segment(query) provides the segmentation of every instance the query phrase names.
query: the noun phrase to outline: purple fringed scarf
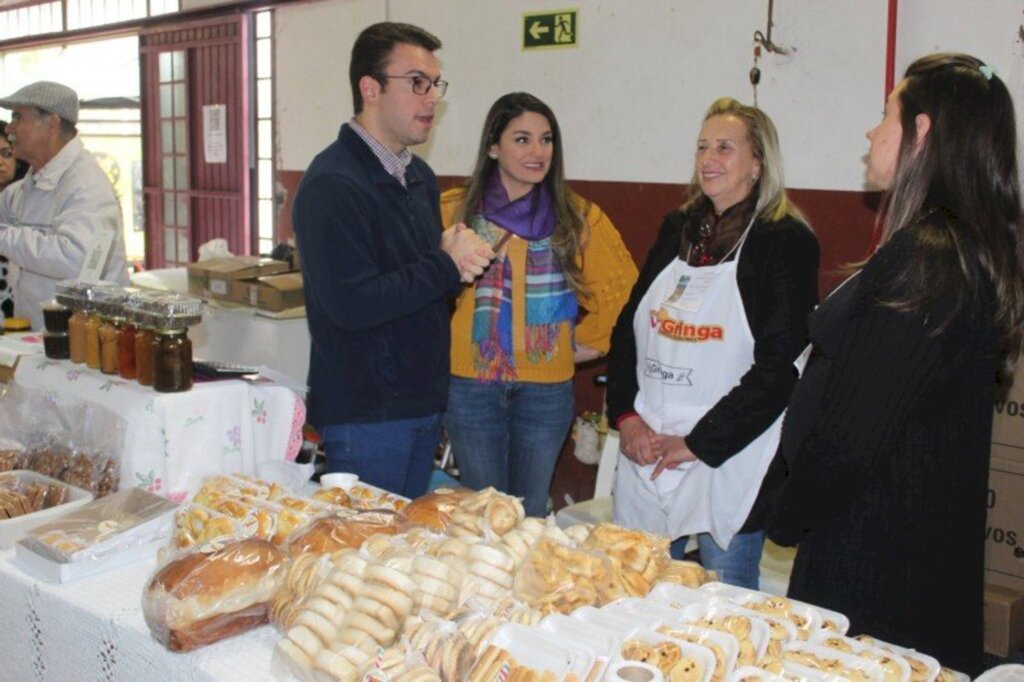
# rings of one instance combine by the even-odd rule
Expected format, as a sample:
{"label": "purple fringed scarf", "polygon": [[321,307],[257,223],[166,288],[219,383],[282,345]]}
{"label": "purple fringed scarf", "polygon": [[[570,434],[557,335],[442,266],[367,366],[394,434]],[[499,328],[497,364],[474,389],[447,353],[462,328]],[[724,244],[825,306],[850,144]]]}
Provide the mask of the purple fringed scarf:
{"label": "purple fringed scarf", "polygon": [[[488,233],[487,223],[492,223],[528,241],[526,272],[526,352],[531,361],[550,360],[554,351],[561,322],[575,320],[578,310],[576,296],[569,287],[550,242],[557,223],[556,211],[547,187],[541,184],[522,197],[510,202],[496,168],[485,190],[480,213],[472,219],[472,227],[484,237]],[[506,256],[491,265],[476,284],[472,339],[476,347],[474,362],[479,378],[492,381],[510,381],[516,378],[512,337],[512,268],[510,260]]]}

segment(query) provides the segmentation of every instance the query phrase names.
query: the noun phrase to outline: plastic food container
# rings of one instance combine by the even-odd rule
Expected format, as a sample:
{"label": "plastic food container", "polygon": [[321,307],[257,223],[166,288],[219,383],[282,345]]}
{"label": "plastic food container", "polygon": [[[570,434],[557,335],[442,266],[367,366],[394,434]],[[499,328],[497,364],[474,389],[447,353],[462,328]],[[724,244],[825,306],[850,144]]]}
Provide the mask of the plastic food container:
{"label": "plastic food container", "polygon": [[[828,647],[800,642],[790,642],[784,645],[784,662],[789,663],[794,663],[844,677],[843,672],[824,666],[837,663],[847,670],[856,671],[873,682],[884,682],[884,673],[881,665],[874,661]],[[822,665],[806,662],[807,657],[818,660]]]}
{"label": "plastic food container", "polygon": [[10,548],[31,530],[44,523],[78,508],[89,502],[94,497],[91,493],[58,480],[27,470],[16,470],[0,473],[0,487],[14,486],[19,488],[34,484],[65,486],[68,492],[66,501],[59,505],[8,519],[0,520],[0,548],[6,549]]}
{"label": "plastic food container", "polygon": [[[668,642],[677,646],[680,650],[681,655],[698,661],[703,671],[701,682],[710,682],[715,671],[716,663],[714,653],[707,647],[672,638],[666,635],[650,630],[639,628],[628,633],[619,649],[615,658],[609,667],[614,666],[615,662],[625,660],[624,651],[632,642],[639,642],[651,646],[664,642]],[[669,679],[668,671],[662,671],[666,678]]]}
{"label": "plastic food container", "polygon": [[574,673],[578,679],[584,679],[594,663],[594,656],[592,652],[577,646],[567,639],[529,627],[514,623],[508,623],[499,627],[489,643],[505,650],[520,664],[541,671],[551,671],[557,679],[563,679],[568,673]]}
{"label": "plastic food container", "polygon": [[900,654],[831,632],[820,630],[812,636],[808,643],[835,649],[877,662],[882,667],[883,675],[885,682],[911,682],[911,668],[908,661]]}
{"label": "plastic food container", "polygon": [[850,623],[848,617],[841,613],[826,608],[792,599],[788,597],[783,598],[763,592],[748,589],[717,582],[703,584],[699,589],[716,597],[725,598],[741,606],[748,607],[750,603],[760,604],[772,599],[782,599],[790,608],[791,613],[804,619],[808,622],[809,626],[801,628],[806,632],[811,633],[818,628],[843,635],[848,631]]}

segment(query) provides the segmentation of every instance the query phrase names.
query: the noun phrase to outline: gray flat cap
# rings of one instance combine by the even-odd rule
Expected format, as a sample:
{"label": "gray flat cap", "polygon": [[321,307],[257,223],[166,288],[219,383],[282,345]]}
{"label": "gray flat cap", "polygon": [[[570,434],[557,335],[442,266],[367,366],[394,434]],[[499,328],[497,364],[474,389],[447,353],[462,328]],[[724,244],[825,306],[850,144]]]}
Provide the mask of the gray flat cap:
{"label": "gray flat cap", "polygon": [[77,93],[69,87],[59,83],[47,81],[39,81],[23,87],[8,97],[0,98],[0,107],[8,109],[27,106],[34,107],[53,113],[72,123],[77,123],[79,110],[79,99]]}

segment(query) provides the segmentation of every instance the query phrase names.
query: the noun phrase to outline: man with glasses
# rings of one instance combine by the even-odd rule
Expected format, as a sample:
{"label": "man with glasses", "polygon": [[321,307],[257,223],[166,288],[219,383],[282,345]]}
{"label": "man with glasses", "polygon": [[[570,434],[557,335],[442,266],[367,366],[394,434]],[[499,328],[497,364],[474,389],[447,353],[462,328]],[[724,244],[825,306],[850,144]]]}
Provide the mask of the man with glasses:
{"label": "man with glasses", "polygon": [[413,25],[385,22],[365,28],[354,44],[349,70],[355,117],[342,127],[337,140],[316,157],[305,174],[295,199],[293,221],[302,262],[307,312],[312,343],[309,376],[308,420],[319,429],[330,471],[351,471],[368,483],[412,498],[424,494],[428,486],[448,391],[449,363],[449,301],[461,284],[481,274],[494,255],[489,246],[464,225],[441,228],[437,180],[428,165],[407,148],[427,141],[434,122],[436,106],[446,90],[434,52],[442,46],[438,38]]}
{"label": "man with glasses", "polygon": [[58,83],[41,81],[27,85],[8,97],[0,99],[0,107],[12,110],[11,121],[5,129],[15,157],[28,163],[29,173],[0,194],[0,252],[19,268],[14,294],[15,315],[31,319],[33,329],[40,330],[43,326],[41,305],[53,297],[56,283],[63,279],[79,277],[87,260],[97,254],[95,272],[105,279],[122,285],[129,282],[125,255],[121,211],[109,180],[91,153],[85,150],[77,134],[79,98],[73,89]]}

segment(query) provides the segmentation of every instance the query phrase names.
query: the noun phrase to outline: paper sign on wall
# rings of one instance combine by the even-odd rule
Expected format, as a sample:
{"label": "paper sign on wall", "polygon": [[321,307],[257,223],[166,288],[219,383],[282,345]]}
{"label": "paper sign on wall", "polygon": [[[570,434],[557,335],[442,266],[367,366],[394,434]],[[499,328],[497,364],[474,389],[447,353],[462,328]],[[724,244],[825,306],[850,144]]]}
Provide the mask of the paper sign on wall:
{"label": "paper sign on wall", "polygon": [[205,163],[227,163],[226,134],[226,105],[221,104],[217,105],[203,105],[204,154]]}

